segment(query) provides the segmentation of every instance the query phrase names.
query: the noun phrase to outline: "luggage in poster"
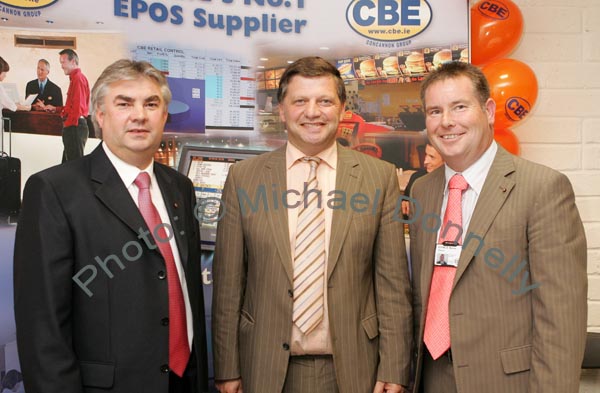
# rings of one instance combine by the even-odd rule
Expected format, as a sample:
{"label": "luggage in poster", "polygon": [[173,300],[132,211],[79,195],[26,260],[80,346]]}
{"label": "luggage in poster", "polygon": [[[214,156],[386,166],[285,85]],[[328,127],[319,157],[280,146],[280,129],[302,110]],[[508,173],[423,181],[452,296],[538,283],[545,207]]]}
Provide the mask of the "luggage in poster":
{"label": "luggage in poster", "polygon": [[[4,132],[2,132],[2,144],[0,150],[0,221],[16,219],[19,213],[21,204],[20,192],[21,184],[21,163],[19,159],[11,156],[11,123],[9,118],[2,118],[2,122],[4,126]],[[4,133],[7,129],[9,133],[8,154],[4,150]]]}

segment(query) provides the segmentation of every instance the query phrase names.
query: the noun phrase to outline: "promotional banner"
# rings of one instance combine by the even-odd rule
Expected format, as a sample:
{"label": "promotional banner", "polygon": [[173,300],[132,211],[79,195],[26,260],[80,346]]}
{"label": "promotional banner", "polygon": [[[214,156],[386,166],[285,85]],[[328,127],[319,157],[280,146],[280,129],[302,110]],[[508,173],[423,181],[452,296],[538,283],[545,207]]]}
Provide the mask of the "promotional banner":
{"label": "promotional banner", "polygon": [[[277,96],[278,80],[288,64],[303,56],[321,56],[336,66],[344,79],[347,91],[346,114],[338,129],[338,141],[348,147],[391,162],[397,167],[401,188],[413,172],[423,167],[425,135],[424,115],[419,96],[419,82],[432,70],[447,61],[469,61],[468,0],[344,0],[339,1],[287,0],[1,0],[0,17],[5,28],[51,30],[55,25],[75,36],[81,32],[118,32],[116,46],[125,45],[131,58],[150,62],[167,76],[173,94],[165,141],[156,159],[176,167],[180,153],[187,146],[202,148],[270,150],[282,145],[286,139],[285,127],[279,118]],[[204,250],[202,264],[209,327],[210,315],[212,251]],[[209,185],[218,197],[227,171]],[[8,331],[0,345],[14,345],[14,331]],[[202,196],[202,179],[194,179],[198,195]],[[121,56],[107,51],[104,56],[116,60]]]}

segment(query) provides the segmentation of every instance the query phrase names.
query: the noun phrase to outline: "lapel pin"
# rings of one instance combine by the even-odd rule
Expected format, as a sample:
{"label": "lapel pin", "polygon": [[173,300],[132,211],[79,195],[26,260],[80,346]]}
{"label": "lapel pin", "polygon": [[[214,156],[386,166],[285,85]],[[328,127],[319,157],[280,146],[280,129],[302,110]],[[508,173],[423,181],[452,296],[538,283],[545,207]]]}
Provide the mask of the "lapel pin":
{"label": "lapel pin", "polygon": [[177,208],[179,207],[179,204],[176,202],[174,202],[173,205],[176,209]]}

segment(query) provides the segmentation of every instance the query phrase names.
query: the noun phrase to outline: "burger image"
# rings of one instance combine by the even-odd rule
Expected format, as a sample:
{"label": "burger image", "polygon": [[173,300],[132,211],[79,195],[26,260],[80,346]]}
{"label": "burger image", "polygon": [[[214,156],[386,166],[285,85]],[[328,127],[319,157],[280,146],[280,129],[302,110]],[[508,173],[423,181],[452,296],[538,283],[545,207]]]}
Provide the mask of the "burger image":
{"label": "burger image", "polygon": [[348,63],[345,63],[338,67],[338,71],[339,71],[342,77],[352,77],[352,64]]}
{"label": "burger image", "polygon": [[405,64],[410,74],[416,74],[423,73],[426,71],[423,53],[416,52],[412,52],[409,56],[406,57]]}
{"label": "burger image", "polygon": [[385,58],[382,63],[383,67],[383,71],[388,75],[398,75],[400,72],[399,68],[398,59],[396,56],[391,56],[386,58]]}
{"label": "burger image", "polygon": [[433,67],[436,69],[444,63],[452,61],[452,53],[450,49],[444,49],[435,53],[433,57]]}
{"label": "burger image", "polygon": [[367,59],[369,60],[365,60],[360,63],[360,70],[363,77],[364,78],[377,77],[377,72],[376,68],[375,61],[374,59]]}
{"label": "burger image", "polygon": [[459,61],[462,62],[468,63],[469,61],[469,53],[468,48],[466,48],[462,50],[460,54],[460,58]]}

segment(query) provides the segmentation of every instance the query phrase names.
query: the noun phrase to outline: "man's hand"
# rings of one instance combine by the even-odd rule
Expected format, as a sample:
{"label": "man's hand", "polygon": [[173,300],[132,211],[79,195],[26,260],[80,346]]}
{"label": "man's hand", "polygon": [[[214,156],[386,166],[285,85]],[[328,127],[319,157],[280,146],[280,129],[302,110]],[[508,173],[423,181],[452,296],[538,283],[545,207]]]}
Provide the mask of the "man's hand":
{"label": "man's hand", "polygon": [[54,112],[56,111],[56,107],[52,105],[45,105],[44,108],[45,111],[50,112]]}
{"label": "man's hand", "polygon": [[373,391],[373,393],[408,393],[408,390],[401,385],[392,383],[389,383],[381,381],[377,381]]}
{"label": "man's hand", "polygon": [[34,110],[44,111],[45,109],[44,101],[40,99],[38,99],[32,106]]}
{"label": "man's hand", "polygon": [[242,387],[242,383],[241,378],[237,378],[239,379],[229,380],[215,381],[216,389],[221,393],[243,393]]}

